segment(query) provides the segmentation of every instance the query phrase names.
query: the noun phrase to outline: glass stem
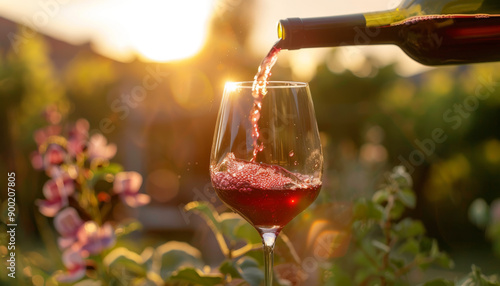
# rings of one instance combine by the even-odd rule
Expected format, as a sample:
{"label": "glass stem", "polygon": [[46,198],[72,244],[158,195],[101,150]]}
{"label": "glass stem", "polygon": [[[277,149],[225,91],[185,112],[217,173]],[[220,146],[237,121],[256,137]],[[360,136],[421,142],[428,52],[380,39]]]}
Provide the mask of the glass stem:
{"label": "glass stem", "polygon": [[277,237],[277,233],[271,232],[265,232],[267,233],[262,233],[262,238],[264,246],[264,251],[265,273],[265,284],[266,286],[270,286],[272,285],[273,275],[273,265],[274,261],[273,254],[274,249],[275,241]]}

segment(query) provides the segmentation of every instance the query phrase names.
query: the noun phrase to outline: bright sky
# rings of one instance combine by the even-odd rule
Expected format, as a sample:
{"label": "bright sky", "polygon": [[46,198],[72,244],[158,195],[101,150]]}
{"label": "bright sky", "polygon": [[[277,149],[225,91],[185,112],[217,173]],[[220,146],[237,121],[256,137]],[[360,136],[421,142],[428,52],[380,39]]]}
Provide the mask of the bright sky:
{"label": "bright sky", "polygon": [[0,15],[24,23],[53,37],[77,44],[91,40],[94,47],[101,53],[111,58],[124,61],[130,60],[135,53],[145,60],[166,61],[192,56],[199,50],[205,40],[207,25],[212,9],[212,0],[193,0],[171,1],[143,0],[18,0],[0,0]]}
{"label": "bright sky", "polygon": [[[190,57],[200,50],[204,42],[209,20],[217,5],[225,7],[228,13],[244,0],[91,0],[0,0],[0,15],[27,25],[56,38],[75,44],[83,43],[90,40],[98,52],[114,59],[125,61],[132,59],[135,54],[145,60],[166,61]],[[351,0],[347,1],[335,0],[256,0],[255,29],[251,37],[251,45],[255,53],[263,56],[276,40],[276,24],[279,19],[291,17],[306,17],[336,15],[389,9],[395,7],[401,0]],[[403,61],[400,65],[402,74],[409,74],[422,67],[409,59],[396,47],[357,47],[348,49],[337,61],[348,68],[355,69],[362,63],[366,53],[376,54],[384,64],[399,58]],[[283,52],[278,63],[291,65],[297,80],[310,80],[317,63],[324,60],[325,49],[307,49],[298,51]]]}

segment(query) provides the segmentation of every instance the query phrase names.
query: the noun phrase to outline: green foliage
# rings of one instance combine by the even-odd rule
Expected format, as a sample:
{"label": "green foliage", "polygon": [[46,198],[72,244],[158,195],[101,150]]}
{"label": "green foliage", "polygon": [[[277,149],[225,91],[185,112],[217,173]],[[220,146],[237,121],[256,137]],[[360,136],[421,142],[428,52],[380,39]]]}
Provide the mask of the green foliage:
{"label": "green foliage", "polygon": [[105,180],[107,175],[115,175],[118,173],[123,171],[123,167],[119,164],[113,163],[106,163],[106,165],[99,167],[101,168],[96,168],[93,173],[93,177],[90,179],[88,183],[89,187],[93,188],[97,182],[101,180]]}
{"label": "green foliage", "polygon": [[481,269],[473,265],[471,273],[467,276],[459,281],[456,285],[461,286],[470,286],[474,285],[489,286],[496,286],[500,285],[500,281],[497,275],[487,276],[483,274],[482,275]]}
{"label": "green foliage", "polygon": [[142,226],[140,222],[134,219],[129,219],[121,222],[117,225],[115,231],[115,235],[118,237],[124,236],[138,230],[142,229]]}
{"label": "green foliage", "polygon": [[174,282],[179,281],[184,282],[180,284],[187,285],[205,285],[209,286],[221,284],[223,280],[220,275],[212,274],[206,274],[197,269],[191,268],[185,268],[177,271],[171,276],[170,280]]}
{"label": "green foliage", "polygon": [[[453,267],[453,263],[446,254],[440,251],[436,240],[426,237],[423,222],[403,216],[406,210],[416,206],[416,197],[412,189],[412,181],[410,176],[403,167],[396,167],[387,178],[385,185],[373,195],[371,200],[361,199],[354,203],[352,228],[353,235],[352,246],[352,253],[348,253],[344,260],[351,256],[353,260],[339,265],[349,265],[350,269],[339,270],[342,266],[330,270],[336,274],[343,270],[351,275],[332,275],[331,281],[337,285],[408,285],[406,274],[418,268],[424,270],[433,265],[449,268]],[[444,284],[429,284],[433,285],[446,285]]]}
{"label": "green foliage", "polygon": [[204,269],[204,264],[201,260],[201,254],[197,249],[184,242],[171,241],[154,248],[146,248],[141,255],[123,247],[116,248],[106,255],[103,260],[103,264],[110,274],[115,274],[112,276],[124,285],[130,284],[132,280],[148,281],[157,285],[163,285],[164,281],[183,281],[186,283],[197,283],[203,285],[214,285],[222,281],[222,276],[217,274],[205,273],[198,269]]}
{"label": "green foliage", "polygon": [[[260,240],[256,240],[255,230],[240,217],[232,213],[218,213],[211,204],[204,202],[192,202],[186,206],[186,211],[195,211],[203,217],[218,239],[220,249],[226,257],[217,268],[212,269],[203,263],[200,251],[185,242],[171,241],[154,248],[149,247],[139,254],[123,247],[115,248],[104,257],[102,264],[111,275],[114,284],[127,285],[185,285],[224,285],[234,280],[244,282],[254,286],[258,286],[263,282],[264,276],[261,264],[255,259],[251,257],[250,252],[261,248]],[[121,224],[117,228],[117,232],[124,234],[137,229],[136,221]],[[241,247],[233,249],[234,245],[244,243]]]}
{"label": "green foliage", "polygon": [[113,250],[104,258],[103,263],[111,271],[119,271],[122,269],[126,269],[131,272],[138,276],[146,276],[146,269],[142,266],[143,262],[143,258],[138,254],[127,249],[122,247]]}
{"label": "green foliage", "polygon": [[[223,213],[219,215],[212,205],[206,202],[192,202],[185,206],[185,211],[194,211],[201,215],[205,220],[213,232],[217,240],[221,252],[225,255],[226,259],[219,267],[219,271],[224,275],[226,281],[230,281],[234,279],[243,279],[251,285],[259,285],[263,278],[263,273],[258,262],[250,256],[241,257],[247,255],[251,251],[256,250],[261,248],[261,240],[256,230],[238,215],[231,213]],[[233,246],[243,243],[243,247],[235,248]]]}
{"label": "green foliage", "polygon": [[438,279],[427,282],[421,285],[424,286],[496,286],[500,285],[500,281],[497,275],[493,275],[487,276],[482,273],[480,268],[479,268],[474,265],[472,265],[471,273],[459,280],[455,282],[448,280],[442,279]]}
{"label": "green foliage", "polygon": [[469,208],[468,215],[470,221],[477,226],[481,228],[485,228],[488,224],[490,219],[489,214],[489,207],[485,200],[481,198],[479,198],[474,200],[471,204]]}
{"label": "green foliage", "polygon": [[[185,206],[185,211],[194,211],[200,214],[205,220],[213,232],[219,245],[220,249],[225,256],[229,258],[244,256],[248,251],[261,247],[261,240],[256,230],[252,227],[241,217],[233,213],[224,213],[220,215],[216,212],[212,205],[206,202],[192,202]],[[230,246],[236,245],[240,241],[244,241],[245,245],[237,249],[228,246],[226,239],[228,238]]]}
{"label": "green foliage", "polygon": [[469,220],[478,227],[485,230],[485,234],[488,239],[492,242],[493,246],[494,253],[498,256],[500,256],[500,199],[497,199],[492,202],[490,207],[483,198],[478,198],[472,202],[469,208]]}
{"label": "green foliage", "polygon": [[245,280],[249,284],[252,286],[258,286],[264,279],[264,274],[260,268],[259,263],[254,259],[250,257],[243,257],[243,258],[233,261],[226,260],[219,268],[220,272],[228,277],[231,277],[232,279],[236,279],[240,278]]}
{"label": "green foliage", "polygon": [[434,279],[436,280],[429,281],[421,285],[424,286],[455,286],[455,284],[454,282],[442,279]]}

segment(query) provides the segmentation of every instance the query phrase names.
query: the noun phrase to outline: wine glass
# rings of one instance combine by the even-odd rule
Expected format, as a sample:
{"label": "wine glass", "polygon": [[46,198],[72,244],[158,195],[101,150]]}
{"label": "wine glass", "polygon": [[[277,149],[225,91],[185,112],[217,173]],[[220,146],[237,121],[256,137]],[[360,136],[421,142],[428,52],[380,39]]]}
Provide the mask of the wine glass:
{"label": "wine glass", "polygon": [[[315,200],[321,187],[323,159],[319,135],[311,95],[307,83],[279,81],[270,81],[266,87],[267,91],[261,102],[260,115],[255,112],[252,90],[252,82],[232,82],[226,84],[218,116],[214,137],[210,162],[210,171],[212,183],[219,197],[229,208],[238,213],[257,229],[263,240],[265,263],[265,285],[272,285],[273,251],[276,238],[283,227]],[[258,128],[253,125],[255,118]]]}

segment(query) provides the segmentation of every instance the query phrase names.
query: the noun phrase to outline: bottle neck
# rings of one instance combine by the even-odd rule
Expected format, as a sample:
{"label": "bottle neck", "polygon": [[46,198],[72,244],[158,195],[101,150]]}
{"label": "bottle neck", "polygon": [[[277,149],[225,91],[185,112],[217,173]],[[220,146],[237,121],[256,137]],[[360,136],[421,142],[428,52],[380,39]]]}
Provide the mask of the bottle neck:
{"label": "bottle neck", "polygon": [[391,23],[403,20],[406,14],[399,10],[394,10],[380,12],[339,16],[308,18],[290,18],[278,21],[278,37],[281,39],[280,44],[281,49],[294,49],[320,47],[329,47],[353,45],[364,45],[391,44],[397,42],[397,34],[392,31]]}

